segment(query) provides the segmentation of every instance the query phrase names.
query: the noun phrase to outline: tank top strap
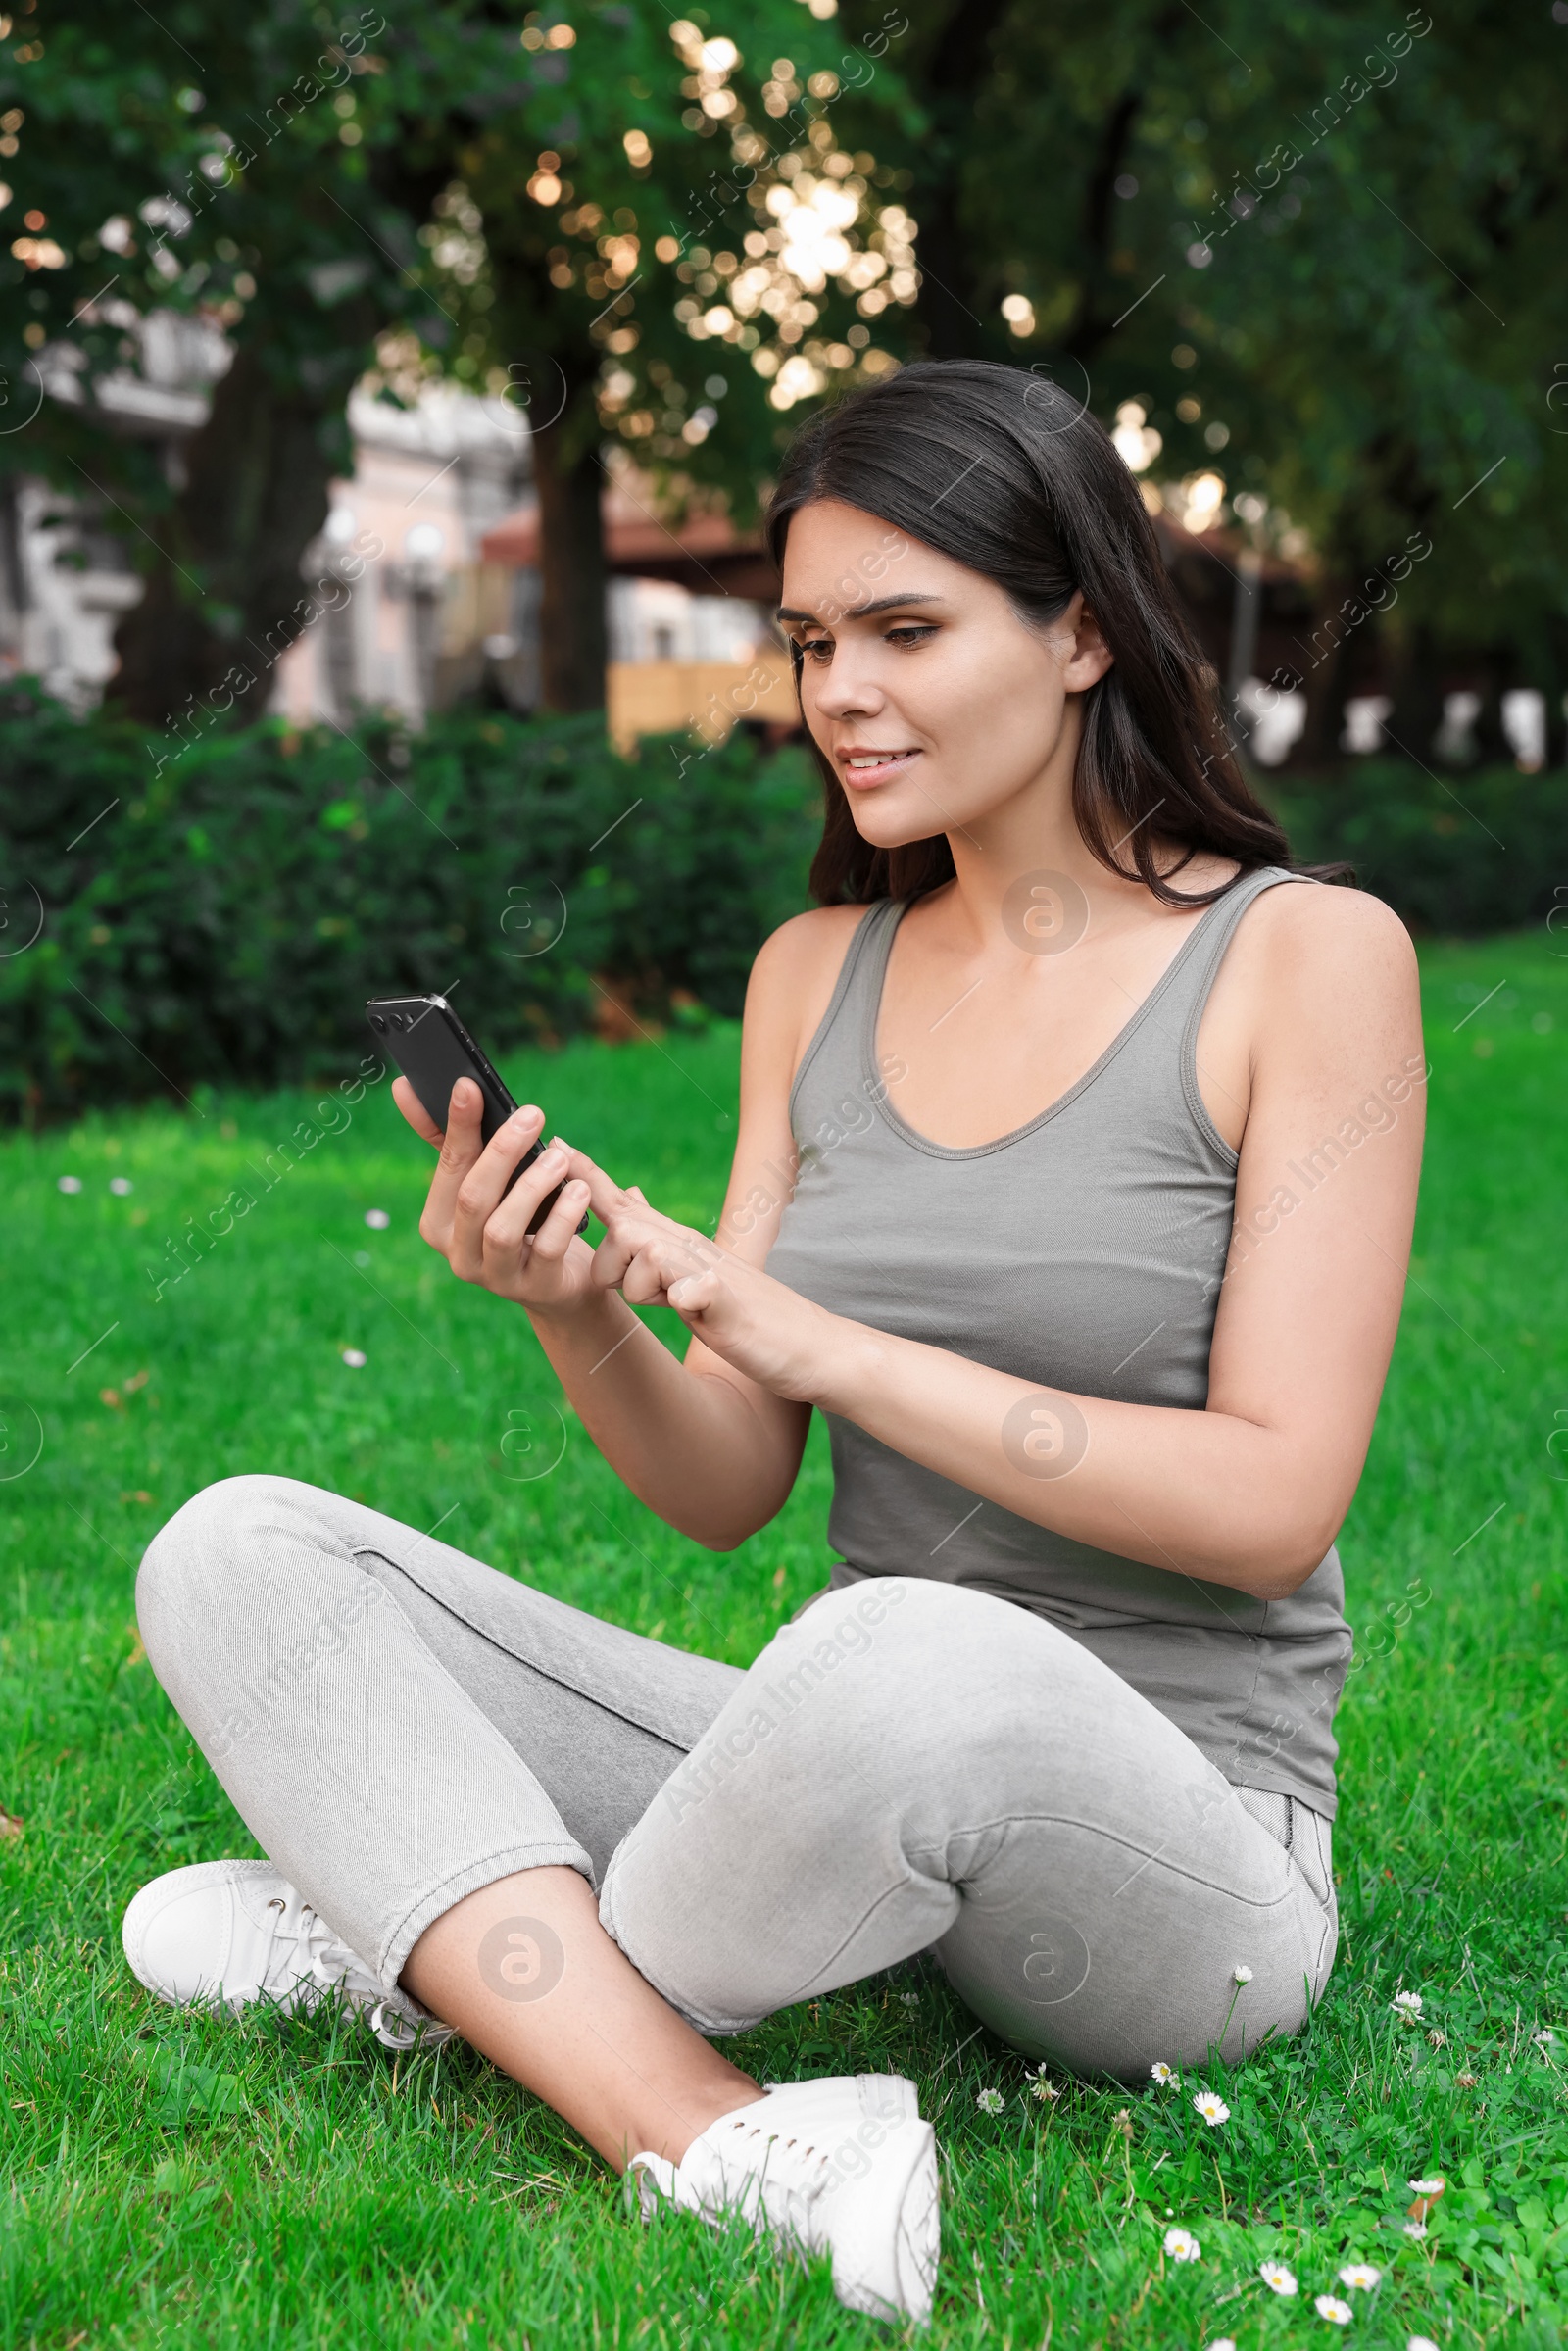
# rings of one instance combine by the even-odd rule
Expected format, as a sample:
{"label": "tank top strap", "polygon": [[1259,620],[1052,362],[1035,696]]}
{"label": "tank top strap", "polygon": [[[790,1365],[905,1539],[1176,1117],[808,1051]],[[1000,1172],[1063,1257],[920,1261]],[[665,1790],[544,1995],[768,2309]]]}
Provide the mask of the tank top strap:
{"label": "tank top strap", "polygon": [[1165,1006],[1167,1034],[1180,1023],[1179,1077],[1189,1108],[1205,1131],[1211,1123],[1199,1087],[1197,1068],[1197,1041],[1202,1017],[1227,950],[1245,913],[1265,891],[1280,884],[1311,880],[1285,867],[1261,867],[1239,877],[1223,899],[1217,900],[1193,936],[1193,952],[1183,958]]}
{"label": "tank top strap", "polygon": [[[887,899],[871,902],[849,943],[830,1001],[793,1079],[790,1097],[790,1117],[794,1123],[799,1096],[810,1072],[834,1087],[846,1076],[853,1082],[859,1044],[868,1022],[874,1023],[894,930],[905,906],[902,901]],[[816,1065],[835,1055],[843,1067],[820,1068]]]}

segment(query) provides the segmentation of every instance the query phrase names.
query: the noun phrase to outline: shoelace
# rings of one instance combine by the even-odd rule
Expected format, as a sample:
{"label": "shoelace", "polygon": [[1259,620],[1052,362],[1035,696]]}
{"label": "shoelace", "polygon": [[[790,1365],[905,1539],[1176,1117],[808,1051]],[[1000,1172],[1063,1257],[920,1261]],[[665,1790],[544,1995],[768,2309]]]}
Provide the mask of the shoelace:
{"label": "shoelace", "polygon": [[291,1917],[291,1905],[278,1896],[269,1901],[270,1924],[257,1989],[272,1992],[274,1960],[281,1963],[284,1956],[276,1950],[279,1943],[292,1944],[293,1973],[285,1989],[296,1996],[308,1984],[304,2005],[313,2006],[322,1996],[362,1973],[353,1955],[308,1903],[301,1901]]}
{"label": "shoelace", "polygon": [[[274,1954],[279,1940],[293,1944],[296,1972],[282,1993],[271,1995],[309,2010],[340,1987],[355,2006],[363,2007],[365,1991],[380,1991],[357,1959],[309,1903],[301,1902],[291,1918],[289,1903],[275,1896],[267,1904],[270,1915],[258,1990],[270,1992]],[[431,2046],[452,2037],[452,2030],[432,2020],[407,2015],[382,1993],[366,2012],[369,2028],[386,2047],[399,2051],[413,2048],[421,2036]]]}
{"label": "shoelace", "polygon": [[[755,2181],[758,2201],[777,2227],[780,2222],[804,2236],[811,2210],[828,2179],[828,2157],[812,2140],[791,2136],[741,2116],[733,2121],[719,2155],[732,2151],[737,2133],[746,2142],[763,2141],[764,2151],[759,2164],[758,2150],[748,2142],[745,2151],[749,2161],[749,2180]],[[780,2191],[786,2203],[782,2214],[773,2208]]]}

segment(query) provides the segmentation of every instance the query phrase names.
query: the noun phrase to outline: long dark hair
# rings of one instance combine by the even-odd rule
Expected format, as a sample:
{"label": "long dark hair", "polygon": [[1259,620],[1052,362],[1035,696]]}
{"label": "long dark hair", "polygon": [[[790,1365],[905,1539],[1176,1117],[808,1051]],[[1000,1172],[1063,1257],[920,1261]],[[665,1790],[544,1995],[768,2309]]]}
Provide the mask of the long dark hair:
{"label": "long dark hair", "polygon": [[[1250,868],[1292,862],[1285,832],[1249,787],[1231,749],[1216,679],[1175,602],[1149,515],[1132,475],[1102,426],[1054,383],[1020,368],[979,360],[920,361],[814,415],[790,444],[765,521],[767,545],[781,575],[790,518],[810,501],[834,499],[862,510],[999,584],[1023,621],[1038,626],[1056,620],[1080,588],[1115,660],[1087,694],[1073,791],[1074,815],[1084,841],[1101,863],[1170,905],[1207,906],[1231,885],[1201,894],[1173,890],[1169,876],[1205,852]],[[825,824],[808,882],[822,904],[916,897],[950,879],[956,870],[946,835],[877,850],[858,834],[839,776],[812,741],[825,788]],[[790,650],[798,699],[805,657],[798,643]],[[851,587],[848,611],[873,591]]]}

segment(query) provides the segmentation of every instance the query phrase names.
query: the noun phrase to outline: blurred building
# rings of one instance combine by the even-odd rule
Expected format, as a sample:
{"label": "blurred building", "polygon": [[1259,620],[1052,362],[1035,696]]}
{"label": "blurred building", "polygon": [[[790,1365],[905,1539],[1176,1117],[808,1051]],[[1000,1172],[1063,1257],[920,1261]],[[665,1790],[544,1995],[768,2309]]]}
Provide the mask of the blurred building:
{"label": "blurred building", "polygon": [[[360,389],[349,402],[354,472],[331,485],[329,517],[301,565],[307,582],[331,578],[344,587],[276,665],[271,709],[295,721],[348,723],[362,708],[396,710],[417,727],[428,712],[476,694],[525,714],[540,702],[539,532],[527,416],[509,403],[433,383],[407,409]],[[602,508],[608,567],[609,722],[615,741],[691,727],[715,740],[743,718],[784,733],[799,725],[787,653],[772,616],[779,586],[759,537],[740,534],[717,510],[667,526],[626,452],[612,448]],[[1161,445],[1132,402],[1119,411],[1114,440],[1140,480],[1174,586],[1226,693],[1234,723],[1259,766],[1285,760],[1305,723],[1306,695],[1286,685],[1316,667],[1306,544],[1263,543],[1263,500],[1242,492],[1227,511],[1225,480],[1212,471],[1156,488],[1148,471]],[[0,478],[0,675],[31,672],[78,710],[95,704],[115,670],[114,630],[142,590],[125,538],[106,527],[104,502],[13,474]],[[220,332],[201,319],[106,303],[103,312],[140,344],[135,360],[91,388],[103,429],[156,441],[172,476],[231,354]],[[1351,755],[1376,752],[1392,706],[1373,673],[1351,686],[1339,744]],[[1541,695],[1524,689],[1503,697],[1502,724],[1522,766],[1544,761],[1547,714]],[[1433,754],[1464,765],[1480,701],[1455,674]],[[38,397],[85,405],[79,353],[63,344],[41,353]],[[1370,632],[1359,651],[1377,661]]]}
{"label": "blurred building", "polygon": [[[352,477],[331,484],[329,517],[301,564],[307,583],[330,578],[343,586],[277,665],[271,709],[300,723],[321,718],[343,725],[363,707],[397,710],[416,727],[428,712],[479,692],[522,713],[540,699],[538,524],[526,416],[507,402],[434,384],[409,409],[357,391],[348,410],[355,456]],[[627,465],[606,486],[610,722],[616,740],[692,725],[716,738],[744,715],[794,727],[797,717],[787,657],[771,617],[778,587],[759,541],[746,541],[716,513],[672,531],[655,517],[651,494]],[[124,539],[104,525],[102,504],[16,474],[0,481],[0,674],[33,673],[77,710],[95,705],[115,670],[114,629],[142,590]],[[170,313],[140,321],[141,360],[94,389],[105,427],[160,442],[167,467],[177,469],[182,442],[202,423],[229,352],[216,329]],[[85,397],[66,355],[47,354],[40,395],[76,403]]]}

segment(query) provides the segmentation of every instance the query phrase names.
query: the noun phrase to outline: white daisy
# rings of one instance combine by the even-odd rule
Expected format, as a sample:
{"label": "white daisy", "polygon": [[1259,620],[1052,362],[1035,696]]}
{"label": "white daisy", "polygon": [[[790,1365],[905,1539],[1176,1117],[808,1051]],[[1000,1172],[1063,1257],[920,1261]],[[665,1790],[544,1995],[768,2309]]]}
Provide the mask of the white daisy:
{"label": "white daisy", "polygon": [[1200,2261],[1201,2250],[1200,2242],[1187,2229],[1178,2226],[1166,2230],[1163,2240],[1163,2249],[1166,2256],[1174,2262],[1187,2263]]}
{"label": "white daisy", "polygon": [[1378,2268],[1364,2263],[1354,2263],[1342,2268],[1339,2273],[1340,2281],[1353,2290],[1370,2290],[1376,2287],[1380,2281],[1382,2273]]}
{"label": "white daisy", "polygon": [[1212,2091],[1202,2091],[1194,2097],[1193,2104],[1205,2123],[1212,2127],[1222,2124],[1230,2118],[1230,2108]]}
{"label": "white daisy", "polygon": [[57,1179],[57,1189],[66,1194],[78,1194],[82,1189],[82,1180],[74,1175],[63,1175]]}
{"label": "white daisy", "polygon": [[342,1359],[347,1366],[355,1369],[364,1368],[368,1362],[368,1356],[361,1350],[350,1347],[345,1347],[340,1350]]}
{"label": "white daisy", "polygon": [[1446,2187],[1446,2180],[1441,2175],[1415,2180],[1406,2182],[1412,2195],[1430,2198],[1441,2196]]}
{"label": "white daisy", "polygon": [[918,1992],[906,1991],[898,1995],[901,2003],[911,2009],[920,2006],[920,1996]]}
{"label": "white daisy", "polygon": [[1180,2080],[1173,2068],[1165,2061],[1157,2061],[1151,2067],[1151,2076],[1154,2082],[1162,2087],[1180,2087]]}
{"label": "white daisy", "polygon": [[1349,2323],[1353,2315],[1351,2305],[1330,2294],[1321,2294],[1315,2297],[1315,2307],[1320,2317],[1329,2322],[1339,2326],[1344,2326]]}
{"label": "white daisy", "polygon": [[370,1208],[364,1213],[364,1223],[372,1230],[384,1230],[389,1227],[391,1220],[389,1213],[382,1208]]}
{"label": "white daisy", "polygon": [[976,2103],[981,2112],[992,2115],[1000,2114],[1004,2109],[1005,2101],[1003,2094],[997,2089],[988,2087],[978,2091]]}
{"label": "white daisy", "polygon": [[1399,2013],[1412,2020],[1420,2018],[1423,2010],[1423,2000],[1420,1994],[1412,1991],[1400,1990],[1394,1995],[1392,2005],[1396,2012]]}
{"label": "white daisy", "polygon": [[1244,1964],[1238,1964],[1233,1971],[1233,1979],[1238,1986],[1244,1986],[1253,1980],[1253,1972],[1250,1967]]}
{"label": "white daisy", "polygon": [[1259,2269],[1259,2275],[1263,2282],[1277,2294],[1287,2297],[1294,2296],[1298,2291],[1298,2280],[1290,2269],[1282,2264],[1274,2262],[1264,2262]]}
{"label": "white daisy", "polygon": [[1439,2346],[1430,2338],[1423,2336],[1410,2336],[1407,2342],[1406,2351],[1439,2351]]}
{"label": "white daisy", "polygon": [[110,1178],[109,1188],[114,1195],[123,1197],[131,1194],[134,1188],[132,1180],[121,1174]]}
{"label": "white daisy", "polygon": [[1408,2219],[1403,2225],[1403,2233],[1408,2237],[1415,2240],[1423,2239],[1429,2234],[1426,2223]]}
{"label": "white daisy", "polygon": [[1206,2351],[1238,2351],[1233,2338],[1217,2338],[1206,2346]]}

